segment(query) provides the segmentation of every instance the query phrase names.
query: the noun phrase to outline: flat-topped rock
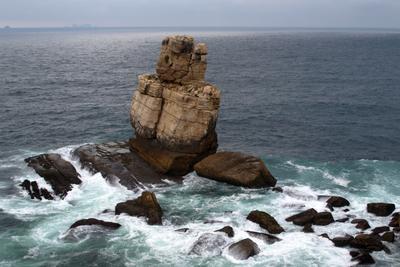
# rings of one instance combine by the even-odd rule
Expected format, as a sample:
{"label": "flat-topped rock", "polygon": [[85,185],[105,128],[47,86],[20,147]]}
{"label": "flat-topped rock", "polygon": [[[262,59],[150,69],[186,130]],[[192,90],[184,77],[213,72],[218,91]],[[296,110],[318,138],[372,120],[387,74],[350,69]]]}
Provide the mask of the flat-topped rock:
{"label": "flat-topped rock", "polygon": [[273,187],[276,183],[276,179],[271,174],[261,159],[253,156],[238,152],[219,152],[209,156],[197,163],[194,167],[196,173],[200,176],[215,180],[217,181],[239,186],[255,188],[268,187]]}
{"label": "flat-topped rock", "polygon": [[144,160],[131,150],[128,142],[108,142],[110,143],[84,145],[76,149],[73,153],[78,157],[81,164],[93,172],[99,172],[106,178],[111,180],[117,178],[119,179],[119,183],[127,187],[128,189],[143,188],[143,185],[156,184],[167,185],[166,180],[180,183],[183,179],[179,176],[175,176],[165,175],[158,172],[153,168]]}

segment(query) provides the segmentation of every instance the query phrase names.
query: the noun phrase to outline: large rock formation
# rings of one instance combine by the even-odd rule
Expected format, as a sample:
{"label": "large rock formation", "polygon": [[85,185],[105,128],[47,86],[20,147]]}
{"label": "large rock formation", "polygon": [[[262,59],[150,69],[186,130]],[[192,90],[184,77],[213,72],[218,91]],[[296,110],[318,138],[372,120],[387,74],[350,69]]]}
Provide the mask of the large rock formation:
{"label": "large rock formation", "polygon": [[133,96],[131,107],[131,123],[135,131],[136,136],[130,143],[132,149],[140,156],[160,172],[175,175],[183,175],[191,171],[194,164],[206,156],[215,152],[217,148],[217,136],[215,129],[218,114],[220,99],[220,91],[214,86],[204,81],[206,62],[207,48],[205,44],[195,44],[192,37],[184,36],[174,36],[163,39],[161,51],[156,70],[158,74],[151,74],[139,75],[138,87]]}

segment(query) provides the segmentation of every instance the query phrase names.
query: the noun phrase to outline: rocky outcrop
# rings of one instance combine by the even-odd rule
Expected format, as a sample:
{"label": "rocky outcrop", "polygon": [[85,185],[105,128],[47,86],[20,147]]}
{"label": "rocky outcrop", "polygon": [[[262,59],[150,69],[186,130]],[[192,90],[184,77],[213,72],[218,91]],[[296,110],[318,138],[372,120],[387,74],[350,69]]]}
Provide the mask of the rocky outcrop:
{"label": "rocky outcrop", "polygon": [[375,214],[377,216],[383,216],[381,217],[389,216],[395,209],[395,204],[389,203],[368,203],[367,206],[367,212]]}
{"label": "rocky outcrop", "polygon": [[100,172],[104,177],[110,181],[112,181],[118,177],[119,183],[130,189],[144,188],[146,186],[151,184],[166,185],[167,180],[179,183],[182,181],[182,177],[161,174],[155,170],[144,160],[135,153],[130,152],[129,142],[108,142],[110,143],[96,144],[90,144],[84,145],[76,149],[73,153],[79,160],[82,165],[93,173]]}
{"label": "rocky outcrop", "polygon": [[131,123],[135,131],[136,138],[131,140],[131,149],[135,151],[145,160],[160,172],[175,175],[183,175],[191,171],[194,164],[206,156],[215,152],[217,148],[217,136],[215,129],[218,114],[220,99],[220,91],[214,86],[204,81],[206,66],[207,48],[205,44],[195,44],[192,37],[184,36],[172,36],[164,39],[162,43],[161,51],[157,65],[157,75],[139,75],[138,87],[133,96],[131,107]]}
{"label": "rocky outcrop", "polygon": [[80,176],[75,169],[71,163],[61,158],[60,154],[42,154],[40,155],[24,159],[28,166],[33,168],[37,174],[44,178],[45,181],[50,184],[55,194],[63,198],[64,198],[71,189],[73,184],[81,184]]}
{"label": "rocky outcrop", "polygon": [[273,187],[276,183],[276,179],[271,174],[261,159],[253,156],[237,152],[219,152],[205,158],[194,166],[196,173],[200,176],[234,185],[253,188],[268,187]]}
{"label": "rocky outcrop", "polygon": [[42,200],[42,198],[49,200],[54,200],[54,198],[50,192],[46,189],[44,188],[40,188],[39,190],[39,187],[36,181],[30,181],[26,179],[19,185],[25,190],[26,190],[31,198],[31,199],[35,199]]}
{"label": "rocky outcrop", "polygon": [[384,246],[381,241],[379,236],[376,235],[360,234],[355,237],[355,238],[351,240],[350,245],[352,247],[361,249],[365,249],[373,251],[380,251],[384,249]]}
{"label": "rocky outcrop", "polygon": [[332,196],[326,201],[327,203],[327,207],[333,210],[334,207],[340,207],[349,206],[350,204],[350,202],[346,199],[342,197],[338,196]]}
{"label": "rocky outcrop", "polygon": [[356,224],[355,228],[356,227],[358,229],[365,230],[369,228],[370,228],[370,226],[367,220],[363,219],[354,219],[350,222],[353,224]]}
{"label": "rocky outcrop", "polygon": [[263,241],[267,244],[272,244],[274,243],[283,240],[273,235],[265,233],[261,233],[252,231],[246,231],[249,235],[250,236],[259,239]]}
{"label": "rocky outcrop", "polygon": [[125,202],[118,203],[115,208],[115,214],[118,215],[122,213],[125,213],[131,216],[146,217],[146,220],[149,225],[162,225],[162,217],[163,213],[154,193],[152,192],[144,191],[141,196],[133,200],[129,200]]}
{"label": "rocky outcrop", "polygon": [[87,219],[82,219],[77,221],[70,226],[70,230],[72,228],[76,228],[82,226],[99,226],[111,229],[117,229],[122,226],[119,223],[111,222],[100,220],[94,218],[91,218]]}
{"label": "rocky outcrop", "polygon": [[331,213],[329,212],[320,212],[316,214],[315,213],[313,220],[313,224],[316,225],[320,225],[324,226],[334,222],[334,219]]}
{"label": "rocky outcrop", "polygon": [[250,212],[246,219],[258,224],[259,224],[260,227],[267,230],[269,233],[274,234],[278,234],[284,231],[284,230],[274,218],[266,212],[256,210],[251,212]]}
{"label": "rocky outcrop", "polygon": [[291,216],[285,219],[285,220],[289,222],[293,222],[293,224],[301,226],[305,226],[307,224],[311,224],[313,221],[314,216],[318,213],[315,209],[309,209]]}
{"label": "rocky outcrop", "polygon": [[331,239],[331,240],[334,244],[334,245],[338,247],[342,247],[349,246],[351,242],[354,238],[354,237],[350,235],[347,235],[343,237],[336,237]]}
{"label": "rocky outcrop", "polygon": [[256,255],[259,254],[260,250],[258,246],[255,242],[248,238],[246,238],[230,245],[228,249],[230,255],[232,255],[235,259],[240,260],[244,260]]}

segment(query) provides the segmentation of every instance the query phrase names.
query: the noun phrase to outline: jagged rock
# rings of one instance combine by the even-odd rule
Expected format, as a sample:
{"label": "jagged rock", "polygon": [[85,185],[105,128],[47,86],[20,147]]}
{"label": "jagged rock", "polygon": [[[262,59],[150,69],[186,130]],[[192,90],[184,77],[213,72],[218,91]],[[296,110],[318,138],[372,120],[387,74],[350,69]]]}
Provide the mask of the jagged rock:
{"label": "jagged rock", "polygon": [[390,229],[388,226],[382,226],[380,227],[374,227],[376,228],[372,229],[372,233],[376,234],[380,234],[391,230]]}
{"label": "jagged rock", "polygon": [[334,222],[334,220],[332,214],[329,212],[320,212],[316,214],[315,213],[313,220],[313,224],[316,225],[327,225]]}
{"label": "jagged rock", "polygon": [[48,190],[44,188],[40,188],[39,190],[39,187],[36,181],[32,181],[32,182],[28,180],[24,180],[20,185],[23,189],[27,191],[31,198],[31,199],[35,199],[42,200],[42,197],[48,200],[53,200],[54,198]]}
{"label": "jagged rock", "polygon": [[207,65],[206,56],[208,52],[207,46],[203,43],[196,44],[195,46],[193,37],[187,36],[171,36],[165,38],[162,42],[161,51],[156,70],[158,75],[161,80],[171,82],[188,82],[196,80],[204,80]]}
{"label": "jagged rock", "polygon": [[347,217],[345,218],[343,218],[335,220],[335,222],[344,223],[348,221],[350,219]]}
{"label": "jagged rock", "polygon": [[302,226],[312,223],[313,221],[314,216],[318,213],[315,209],[309,209],[307,210],[291,216],[285,219],[285,220],[289,222],[293,222],[293,224]]}
{"label": "jagged rock", "polygon": [[367,206],[367,212],[375,214],[376,216],[380,216],[384,217],[385,216],[389,216],[395,209],[395,204],[389,203],[368,203]]}
{"label": "jagged rock", "polygon": [[280,193],[283,193],[283,189],[281,187],[277,186],[276,185],[273,189],[272,187],[272,191]]}
{"label": "jagged rock", "polygon": [[250,212],[246,219],[258,224],[259,224],[260,227],[267,230],[269,233],[274,234],[278,234],[284,231],[284,230],[279,224],[272,216],[265,212],[264,212],[256,210],[251,212]]}
{"label": "jagged rock", "polygon": [[308,233],[313,233],[314,231],[312,227],[312,224],[311,223],[307,223],[309,224],[304,225],[303,230],[303,232]]}
{"label": "jagged rock", "polygon": [[395,238],[394,232],[390,231],[388,231],[384,233],[381,237],[381,239],[382,241],[391,242],[391,243],[394,242]]}
{"label": "jagged rock", "polygon": [[351,235],[347,235],[343,237],[336,237],[331,239],[335,246],[340,247],[344,247],[350,245],[351,241],[354,239]]}
{"label": "jagged rock", "polygon": [[167,180],[179,183],[182,181],[182,177],[161,174],[157,172],[144,160],[135,153],[130,150],[129,142],[108,142],[110,143],[84,145],[78,148],[73,152],[74,156],[78,157],[80,162],[84,167],[89,169],[93,173],[99,172],[107,179],[113,181],[113,179],[118,178],[119,183],[130,189],[144,188],[144,185],[156,184],[167,185]]}
{"label": "jagged rock", "polygon": [[234,237],[234,231],[232,227],[230,226],[226,226],[222,228],[215,231],[216,232],[222,232],[226,233],[228,237]]}
{"label": "jagged rock", "polygon": [[217,256],[221,254],[222,252],[223,247],[225,247],[228,242],[227,238],[224,236],[220,234],[208,233],[206,233],[201,235],[198,239],[193,245],[189,253],[190,254],[194,254],[202,256]]}
{"label": "jagged rock", "polygon": [[73,184],[81,184],[80,176],[75,169],[72,164],[65,160],[61,158],[60,154],[42,154],[37,156],[36,156],[25,159],[29,167],[31,167],[35,170],[37,174],[44,178],[46,182],[50,184],[55,194],[63,198],[64,198],[71,189]]}
{"label": "jagged rock", "polygon": [[230,255],[232,255],[235,259],[242,260],[248,259],[250,257],[257,255],[260,251],[260,250],[258,246],[255,242],[248,238],[239,241],[229,246],[228,250]]}
{"label": "jagged rock", "polygon": [[340,207],[349,206],[350,204],[350,202],[346,199],[342,197],[338,196],[332,196],[326,201],[328,206],[333,207]]}
{"label": "jagged rock", "polygon": [[373,251],[379,251],[384,249],[384,245],[382,243],[379,237],[380,236],[364,234],[360,234],[355,237],[355,238],[351,240],[350,245],[352,247],[361,249],[365,249]]}
{"label": "jagged rock", "polygon": [[283,240],[273,235],[267,233],[263,233],[251,231],[246,231],[250,236],[261,240],[268,244],[272,244],[280,241]]}
{"label": "jagged rock", "polygon": [[237,152],[219,152],[205,158],[194,166],[196,173],[200,176],[212,179],[217,181],[239,186],[255,188],[264,187],[272,187],[276,185],[276,180],[270,173],[261,159],[256,157]]}
{"label": "jagged rock", "polygon": [[122,226],[119,223],[111,222],[100,220],[94,218],[91,218],[87,219],[82,219],[77,221],[70,226],[70,230],[71,228],[75,228],[81,226],[88,226],[95,225],[107,228],[113,229],[117,229]]}
{"label": "jagged rock", "polygon": [[357,261],[359,265],[370,265],[375,264],[375,261],[371,255],[367,252],[363,251],[364,252],[359,252],[351,251],[350,254],[352,257],[352,261]]}
{"label": "jagged rock", "polygon": [[363,219],[355,219],[351,221],[352,224],[356,224],[356,226],[354,226],[358,229],[365,230],[369,228],[370,228],[370,226],[367,220]]}
{"label": "jagged rock", "polygon": [[159,59],[157,65],[157,75],[140,75],[137,89],[134,94],[131,105],[131,123],[135,131],[136,138],[131,140],[131,149],[135,151],[146,161],[160,172],[175,175],[183,175],[193,170],[193,165],[205,157],[215,152],[217,148],[217,135],[215,131],[215,127],[218,114],[220,99],[220,91],[214,86],[204,81],[204,77],[206,69],[206,60],[207,48],[205,44],[194,44],[194,38],[187,36],[170,36],[163,40]]}
{"label": "jagged rock", "polygon": [[154,224],[162,225],[162,217],[163,213],[154,193],[152,192],[144,191],[141,196],[134,200],[129,200],[125,202],[118,203],[115,208],[116,215],[123,213],[125,213],[131,216],[143,216],[147,218],[147,223],[150,225],[156,225]]}
{"label": "jagged rock", "polygon": [[326,233],[322,233],[324,234],[320,234],[319,236],[325,238],[326,238],[330,240],[330,238],[328,234]]}

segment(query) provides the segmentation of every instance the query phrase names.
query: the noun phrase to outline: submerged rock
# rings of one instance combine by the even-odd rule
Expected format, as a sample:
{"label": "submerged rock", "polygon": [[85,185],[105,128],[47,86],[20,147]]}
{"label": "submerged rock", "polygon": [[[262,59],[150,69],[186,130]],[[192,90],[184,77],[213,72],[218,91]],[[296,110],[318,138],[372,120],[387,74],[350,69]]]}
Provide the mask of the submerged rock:
{"label": "submerged rock", "polygon": [[314,216],[318,213],[315,209],[309,209],[291,216],[285,219],[286,221],[291,222],[296,225],[303,226],[307,224],[311,224],[313,221]]}
{"label": "submerged rock", "polygon": [[190,254],[195,254],[201,256],[217,256],[221,254],[223,249],[227,244],[228,242],[227,238],[220,234],[208,233],[203,233],[193,245],[189,253]]}
{"label": "submerged rock", "polygon": [[340,207],[349,206],[350,204],[350,202],[346,199],[342,197],[338,196],[332,196],[326,201],[328,206],[331,207]]}
{"label": "submerged rock", "polygon": [[250,212],[246,219],[258,224],[259,224],[260,227],[266,229],[269,233],[274,234],[278,234],[284,231],[284,230],[274,218],[266,212],[256,210],[251,212]]}
{"label": "submerged rock", "polygon": [[320,225],[324,226],[334,222],[334,219],[331,213],[329,212],[320,212],[316,214],[315,214],[313,218],[313,224],[316,225]]}
{"label": "submerged rock", "polygon": [[228,250],[230,255],[232,255],[235,259],[242,260],[248,259],[248,258],[256,255],[259,254],[260,250],[258,246],[255,242],[248,238],[241,240],[229,246]]}
{"label": "submerged rock", "polygon": [[200,176],[215,180],[217,181],[239,186],[255,188],[266,187],[273,187],[276,183],[276,179],[271,174],[261,159],[252,156],[237,152],[219,152],[205,158],[194,166],[196,173]]}
{"label": "submerged rock", "polygon": [[226,226],[222,228],[215,231],[216,232],[221,232],[226,233],[228,237],[234,237],[234,231],[232,227],[230,226]]}
{"label": "submerged rock", "polygon": [[358,229],[365,230],[369,228],[370,228],[370,226],[367,220],[363,219],[354,219],[350,222],[353,224],[356,224],[355,228],[356,227]]}
{"label": "submerged rock", "polygon": [[395,204],[389,203],[368,203],[367,206],[367,212],[375,214],[376,216],[380,216],[384,217],[385,216],[389,216],[395,209]]}
{"label": "submerged rock", "polygon": [[147,218],[146,220],[149,225],[162,225],[162,217],[163,213],[154,193],[145,191],[141,196],[134,200],[129,200],[125,202],[118,203],[115,208],[116,215],[123,213],[125,213],[131,216],[136,216],[140,217],[142,216]]}
{"label": "submerged rock", "polygon": [[334,244],[334,245],[338,247],[342,247],[349,246],[351,242],[354,238],[354,237],[350,235],[347,235],[343,237],[336,237],[331,239],[331,240]]}
{"label": "submerged rock", "polygon": [[390,227],[400,227],[400,214],[397,212],[393,214],[391,220],[389,224]]}
{"label": "submerged rock", "polygon": [[264,242],[268,244],[272,244],[280,241],[283,240],[273,235],[265,233],[261,233],[252,231],[246,231],[250,236],[264,241]]}
{"label": "submerged rock", "polygon": [[308,233],[313,233],[314,231],[312,227],[312,225],[313,224],[310,223],[306,224],[303,228],[303,232]]}
{"label": "submerged rock", "polygon": [[44,178],[45,181],[50,184],[55,194],[63,198],[64,198],[71,189],[73,184],[81,184],[80,176],[75,169],[72,164],[65,160],[61,158],[60,154],[42,154],[37,156],[36,156],[25,159],[25,162],[27,162],[28,166],[33,168],[37,174]]}
{"label": "submerged rock", "polygon": [[359,265],[370,265],[375,264],[375,260],[373,258],[369,253],[365,251],[359,252],[351,251],[350,254],[352,257],[352,261],[357,261]]}
{"label": "submerged rock", "polygon": [[161,174],[155,170],[145,161],[134,152],[130,151],[129,142],[108,142],[110,143],[84,145],[76,149],[73,153],[77,157],[78,157],[81,164],[92,172],[99,172],[110,181],[118,177],[119,183],[130,189],[143,188],[147,185],[152,184],[158,184],[167,185],[166,181],[172,181],[178,183],[182,181],[182,177],[178,176],[173,176]]}
{"label": "submerged rock", "polygon": [[384,249],[384,245],[382,243],[379,237],[380,236],[364,234],[360,234],[355,237],[355,238],[351,240],[350,245],[352,247],[361,249],[365,249],[373,251],[379,251]]}
{"label": "submerged rock", "polygon": [[130,144],[132,149],[141,157],[161,173],[176,175],[184,175],[193,170],[194,164],[210,154],[215,153],[218,145],[215,129],[220,103],[220,91],[213,85],[204,81],[204,77],[206,69],[206,62],[207,48],[205,44],[195,44],[193,38],[189,36],[170,36],[163,40],[160,54],[155,75],[140,75],[137,89],[134,94],[131,105],[131,123],[135,131],[136,138],[132,139]]}
{"label": "submerged rock", "polygon": [[70,229],[82,226],[90,226],[94,225],[112,229],[117,229],[122,226],[119,223],[111,222],[100,220],[94,218],[90,218],[88,219],[82,219],[77,221],[70,226]]}

